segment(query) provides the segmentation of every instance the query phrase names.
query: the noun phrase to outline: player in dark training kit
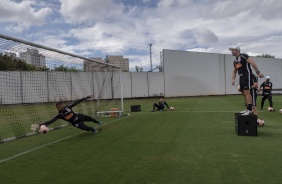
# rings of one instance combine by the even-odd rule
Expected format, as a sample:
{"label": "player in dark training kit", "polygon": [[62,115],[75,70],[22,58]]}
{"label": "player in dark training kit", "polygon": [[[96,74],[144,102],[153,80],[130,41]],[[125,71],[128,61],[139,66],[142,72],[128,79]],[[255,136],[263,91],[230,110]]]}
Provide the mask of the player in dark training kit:
{"label": "player in dark training kit", "polygon": [[156,108],[161,111],[165,108],[166,105],[167,109],[169,109],[169,107],[167,103],[165,102],[163,98],[161,98],[159,102],[157,103],[159,104],[155,103],[153,105],[153,110],[150,112],[155,112],[155,110]]}
{"label": "player in dark training kit", "polygon": [[244,98],[246,99],[247,109],[242,115],[248,115],[252,113],[253,113],[252,106],[252,98],[250,89],[252,88],[252,84],[251,79],[252,81],[252,75],[253,75],[251,66],[253,67],[258,77],[262,78],[264,76],[263,75],[259,70],[254,60],[246,54],[241,54],[240,52],[240,48],[238,47],[229,48],[229,49],[232,53],[232,55],[236,57],[235,61],[233,63],[234,68],[232,74],[232,85],[235,85],[235,80],[237,71],[240,77],[239,82],[240,86],[243,91]]}
{"label": "player in dark training kit", "polygon": [[264,104],[264,103],[267,98],[269,102],[269,106],[272,108],[273,108],[272,93],[272,89],[273,85],[271,81],[270,83],[270,76],[266,76],[266,81],[261,84],[259,88],[259,92],[260,91],[262,87],[262,94],[261,109],[262,111]]}
{"label": "player in dark training kit", "polygon": [[101,125],[102,123],[89,116],[83,114],[77,113],[72,110],[73,107],[85,100],[92,98],[92,96],[87,96],[87,97],[80,99],[66,106],[64,106],[62,102],[60,102],[56,103],[56,107],[58,111],[58,113],[55,117],[50,120],[43,123],[38,126],[45,125],[47,126],[59,119],[62,119],[69,122],[70,123],[74,126],[80,129],[87,131],[92,131],[93,133],[97,133],[97,131],[95,128],[91,127],[88,126],[84,124],[84,121],[90,121],[97,124]]}

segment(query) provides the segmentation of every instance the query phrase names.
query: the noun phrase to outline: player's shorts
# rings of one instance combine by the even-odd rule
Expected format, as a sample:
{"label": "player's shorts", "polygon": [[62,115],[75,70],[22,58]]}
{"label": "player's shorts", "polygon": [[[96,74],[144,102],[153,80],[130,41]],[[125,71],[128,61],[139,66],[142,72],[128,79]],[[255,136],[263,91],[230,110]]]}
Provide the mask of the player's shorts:
{"label": "player's shorts", "polygon": [[251,76],[253,74],[245,74],[242,76],[240,76],[240,83],[239,81],[240,85],[240,88],[243,90],[250,90],[252,85]]}

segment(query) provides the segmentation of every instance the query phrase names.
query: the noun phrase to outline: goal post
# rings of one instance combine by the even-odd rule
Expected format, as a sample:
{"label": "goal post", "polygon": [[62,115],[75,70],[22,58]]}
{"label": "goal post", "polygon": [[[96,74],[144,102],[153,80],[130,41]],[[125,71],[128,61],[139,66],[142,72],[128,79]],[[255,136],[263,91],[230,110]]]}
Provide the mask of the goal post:
{"label": "goal post", "polygon": [[121,70],[116,68],[108,67],[110,68],[105,68],[104,71],[100,72],[95,72],[94,75],[94,85],[95,83],[94,94],[95,94],[94,99],[97,99],[96,106],[96,113],[97,117],[104,116],[121,116],[123,111],[124,111],[123,102],[122,88],[121,81]]}
{"label": "goal post", "polygon": [[[0,34],[0,143],[7,142],[24,136],[34,135],[30,128],[31,124],[36,123],[40,124],[52,118],[58,113],[55,107],[55,103],[62,101],[65,105],[89,95],[93,95],[92,99],[83,102],[74,107],[74,111],[92,116],[105,117],[112,115],[113,112],[121,115],[124,109],[123,104],[121,81],[121,72],[119,67],[73,54],[40,45]],[[64,121],[58,120],[50,126],[51,130],[69,125]]]}

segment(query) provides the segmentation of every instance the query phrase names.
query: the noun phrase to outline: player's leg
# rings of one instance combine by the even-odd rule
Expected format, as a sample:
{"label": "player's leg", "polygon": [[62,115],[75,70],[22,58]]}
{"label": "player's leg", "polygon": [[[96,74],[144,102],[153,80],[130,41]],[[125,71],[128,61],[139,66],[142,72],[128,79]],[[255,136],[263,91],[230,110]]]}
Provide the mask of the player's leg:
{"label": "player's leg", "polygon": [[251,86],[251,78],[250,74],[246,75],[242,77],[243,92],[246,98],[247,107],[247,111],[241,115],[247,115],[251,113],[253,113],[252,108],[252,97],[250,92]]}
{"label": "player's leg", "polygon": [[251,89],[250,91],[252,99],[252,108],[255,115],[258,116],[258,112],[256,106],[257,94],[256,89]]}
{"label": "player's leg", "polygon": [[268,95],[268,99],[270,107],[274,108],[273,107],[272,95]]}
{"label": "player's leg", "polygon": [[84,121],[90,121],[100,125],[102,125],[102,122],[98,121],[95,119],[87,115],[81,114],[79,114],[80,118]]}
{"label": "player's leg", "polygon": [[74,126],[82,130],[87,131],[92,131],[93,133],[97,133],[97,130],[95,128],[91,127],[90,127],[86,125],[82,122],[76,122],[72,124]]}
{"label": "player's leg", "polygon": [[150,112],[155,112],[156,107],[159,111],[160,107],[157,103],[154,103],[153,106],[153,110]]}
{"label": "player's leg", "polygon": [[[241,79],[239,82],[240,84],[238,86],[238,91],[241,92],[242,95],[244,99],[244,105],[247,106],[246,98],[243,92],[242,86],[244,85],[242,84],[241,83]],[[245,113],[247,109],[244,109],[244,110],[239,113]]]}
{"label": "player's leg", "polygon": [[265,95],[262,95],[261,107],[261,111],[263,109],[264,103],[266,99]]}
{"label": "player's leg", "polygon": [[[247,107],[246,97],[245,96],[242,90],[241,92],[244,99],[244,105]],[[244,110],[239,113],[245,113],[247,109]]]}

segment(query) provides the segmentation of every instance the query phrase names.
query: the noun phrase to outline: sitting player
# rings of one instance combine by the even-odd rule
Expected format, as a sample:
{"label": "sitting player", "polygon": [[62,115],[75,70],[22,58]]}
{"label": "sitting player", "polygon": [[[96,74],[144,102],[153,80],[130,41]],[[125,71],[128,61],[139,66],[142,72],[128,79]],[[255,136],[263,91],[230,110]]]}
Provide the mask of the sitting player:
{"label": "sitting player", "polygon": [[167,109],[168,110],[169,110],[169,106],[168,105],[164,100],[162,97],[159,102],[157,103],[159,104],[155,103],[153,105],[153,110],[150,112],[155,112],[156,107],[161,113],[164,109],[166,105]]}
{"label": "sitting player", "polygon": [[95,128],[91,127],[88,126],[84,124],[84,121],[90,121],[97,124],[101,125],[102,123],[89,116],[83,114],[77,113],[72,110],[73,107],[85,100],[88,99],[92,98],[92,96],[88,96],[84,98],[78,100],[73,103],[69,104],[66,106],[64,106],[62,102],[60,102],[56,103],[56,107],[58,111],[58,113],[55,117],[50,120],[43,123],[39,125],[37,125],[39,130],[41,125],[45,125],[47,126],[59,119],[62,119],[71,123],[73,126],[86,131],[92,131],[93,133],[97,133],[97,131]]}

